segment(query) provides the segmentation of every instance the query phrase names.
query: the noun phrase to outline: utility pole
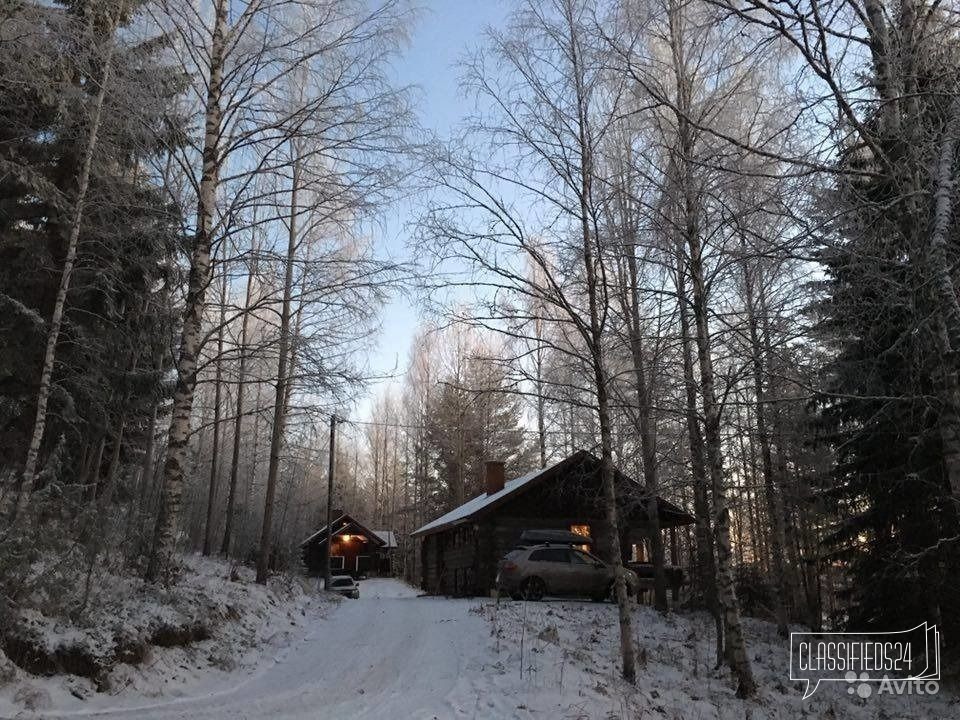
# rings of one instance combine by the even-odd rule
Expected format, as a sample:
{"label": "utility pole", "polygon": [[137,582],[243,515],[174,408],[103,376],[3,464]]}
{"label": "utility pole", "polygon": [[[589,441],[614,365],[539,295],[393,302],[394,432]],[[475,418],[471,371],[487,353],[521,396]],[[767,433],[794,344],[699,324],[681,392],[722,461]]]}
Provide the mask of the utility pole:
{"label": "utility pole", "polygon": [[329,591],[331,584],[330,551],[332,539],[332,504],[335,468],[335,448],[337,416],[332,414],[330,420],[329,457],[327,498],[326,521],[327,539],[324,552],[324,589]]}

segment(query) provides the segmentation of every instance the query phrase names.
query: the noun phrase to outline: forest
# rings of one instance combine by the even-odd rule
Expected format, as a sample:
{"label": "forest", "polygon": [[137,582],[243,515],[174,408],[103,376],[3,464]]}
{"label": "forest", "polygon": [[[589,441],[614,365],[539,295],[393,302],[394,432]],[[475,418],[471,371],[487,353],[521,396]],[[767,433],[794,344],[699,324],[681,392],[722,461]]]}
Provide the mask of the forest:
{"label": "forest", "polygon": [[[4,0],[0,19],[0,626],[35,608],[78,620],[91,611],[104,572],[162,589],[183,583],[192,553],[253,569],[257,583],[299,570],[301,541],[326,522],[328,504],[397,534],[397,574],[416,579],[420,558],[413,530],[481,493],[484,461],[503,460],[509,479],[586,449],[604,463],[604,501],[614,506],[614,466],[636,478],[652,519],[660,496],[691,511],[697,522],[679,536],[679,553],[691,577],[686,606],[705,610],[715,622],[717,663],[728,665],[738,697],[759,692],[743,617],[765,618],[786,638],[790,629],[884,631],[935,623],[943,634],[945,663],[960,636],[960,261],[956,182],[960,165],[960,7],[933,0],[517,0],[505,3],[505,23],[478,29],[458,64],[460,121],[447,137],[424,125],[416,88],[398,81],[395,70],[425,9],[396,0]],[[379,364],[385,308],[399,297],[417,312],[399,368]],[[631,683],[639,675],[623,577],[616,590],[622,676]],[[666,612],[665,548],[653,532],[654,606]],[[402,248],[388,247],[383,228],[405,208]]]}

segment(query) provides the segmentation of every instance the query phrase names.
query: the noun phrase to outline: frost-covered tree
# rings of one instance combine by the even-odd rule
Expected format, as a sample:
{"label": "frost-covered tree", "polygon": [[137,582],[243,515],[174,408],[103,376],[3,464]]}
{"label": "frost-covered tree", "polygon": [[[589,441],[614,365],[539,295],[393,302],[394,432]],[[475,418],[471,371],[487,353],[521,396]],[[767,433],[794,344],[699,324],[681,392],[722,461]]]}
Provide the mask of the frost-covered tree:
{"label": "frost-covered tree", "polygon": [[[4,171],[0,177],[0,299],[5,307],[0,323],[3,426],[2,463],[17,476],[3,488],[9,502],[17,494],[21,511],[28,506],[31,493],[52,481],[88,485],[87,495],[96,495],[104,474],[113,477],[131,442],[142,443],[152,411],[164,391],[161,381],[170,329],[170,282],[177,280],[171,266],[178,241],[179,209],[162,190],[152,168],[163,161],[165,145],[176,144],[177,120],[170,107],[182,87],[181,78],[166,62],[154,38],[123,30],[139,10],[135,3],[71,3],[65,7],[20,2],[3,20],[0,45],[0,152]],[[63,472],[43,471],[52,448],[57,447]]]}
{"label": "frost-covered tree", "polygon": [[484,352],[482,346],[474,346],[472,354],[468,348],[457,347],[448,369],[438,374],[439,388],[432,399],[427,417],[426,438],[432,454],[436,478],[437,505],[443,510],[451,509],[482,492],[483,467],[486,460],[504,461],[508,477],[519,476],[534,466],[533,445],[521,426],[524,410],[522,398],[511,392],[511,383],[505,368]]}

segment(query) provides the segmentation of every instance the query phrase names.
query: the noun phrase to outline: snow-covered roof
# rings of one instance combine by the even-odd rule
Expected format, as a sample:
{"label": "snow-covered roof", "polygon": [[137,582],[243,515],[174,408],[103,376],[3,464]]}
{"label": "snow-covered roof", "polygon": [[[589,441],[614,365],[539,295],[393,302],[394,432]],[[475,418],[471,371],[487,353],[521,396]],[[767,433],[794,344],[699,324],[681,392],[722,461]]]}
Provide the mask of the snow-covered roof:
{"label": "snow-covered roof", "polygon": [[[506,482],[503,489],[491,495],[483,493],[416,530],[412,535],[419,536],[465,522],[487,508],[496,504],[554,471],[561,473],[567,469],[559,466],[575,467],[579,462],[587,461],[599,467],[600,460],[588,451],[580,450],[547,467],[532,471],[524,475]],[[695,521],[692,514],[658,496],[662,523],[665,519],[672,519],[671,525],[689,524]],[[637,485],[636,481],[616,470],[617,477],[627,482]]]}
{"label": "snow-covered roof", "polygon": [[372,532],[385,542],[387,548],[397,548],[397,543],[394,532],[389,530],[373,530]]}
{"label": "snow-covered roof", "polygon": [[[334,530],[335,535],[340,533],[346,528],[353,526],[372,541],[386,543],[387,541],[379,532],[370,530],[347,513],[341,513],[331,524]],[[327,533],[327,527],[326,524],[300,543],[300,547],[304,547],[319,537],[324,537],[320,544],[326,542],[325,537]]]}
{"label": "snow-covered roof", "polygon": [[550,470],[560,463],[559,462],[545,468],[537,469],[519,477],[506,482],[503,489],[493,494],[482,493],[476,497],[416,530],[413,535],[424,534],[436,529],[463,521],[469,518],[486,507],[512,494]]}
{"label": "snow-covered roof", "polygon": [[[308,544],[316,538],[327,532],[327,525],[324,525],[303,541],[301,543],[301,547]],[[330,523],[335,527],[338,526],[345,515],[342,514]]]}

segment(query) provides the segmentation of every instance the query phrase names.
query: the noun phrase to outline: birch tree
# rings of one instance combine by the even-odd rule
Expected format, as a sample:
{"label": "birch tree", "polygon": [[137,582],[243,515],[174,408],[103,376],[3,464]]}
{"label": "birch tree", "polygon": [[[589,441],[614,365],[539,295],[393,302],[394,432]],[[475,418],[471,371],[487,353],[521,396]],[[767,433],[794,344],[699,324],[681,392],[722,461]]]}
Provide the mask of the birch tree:
{"label": "birch tree", "polygon": [[664,552],[660,528],[659,507],[660,479],[656,448],[657,424],[653,413],[651,380],[643,332],[640,268],[637,255],[643,218],[638,200],[643,194],[637,186],[636,168],[633,161],[634,145],[628,129],[624,128],[608,152],[612,156],[609,161],[611,168],[608,172],[612,199],[607,214],[610,218],[607,222],[609,230],[614,236],[612,249],[619,257],[621,266],[616,274],[617,294],[625,324],[635,390],[635,425],[639,439],[642,471],[644,479],[650,546],[654,571],[654,606],[661,611],[667,611],[666,577],[664,566]]}
{"label": "birch tree", "polygon": [[65,305],[75,262],[88,189],[90,185],[91,166],[97,147],[102,116],[111,76],[115,45],[116,28],[125,11],[124,2],[120,0],[118,4],[109,3],[97,7],[99,17],[95,14],[88,25],[91,33],[99,31],[105,36],[101,46],[95,49],[94,54],[99,65],[98,88],[93,100],[79,170],[67,231],[67,247],[51,318],[48,325],[45,351],[41,368],[34,423],[29,443],[23,472],[18,488],[13,512],[15,517],[26,510],[34,485],[40,448],[43,439],[57,347]]}
{"label": "birch tree", "polygon": [[[282,164],[277,155],[317,112],[341,124],[338,140],[362,138],[363,117],[349,114],[359,106],[343,88],[369,93],[363,100],[385,96],[386,90],[376,68],[395,49],[403,31],[403,10],[393,1],[371,7],[358,3],[311,2],[292,8],[286,3],[255,0],[232,9],[223,0],[214,0],[212,7],[160,0],[155,20],[175,37],[174,50],[202,81],[195,92],[202,107],[202,140],[195,145],[201,168],[192,183],[197,197],[196,221],[189,264],[189,282],[177,360],[177,384],[168,436],[160,507],[155,530],[154,551],[145,576],[156,581],[171,564],[187,469],[185,465],[200,350],[204,339],[202,325],[211,270],[210,256],[214,241],[250,198],[256,176]],[[275,103],[275,92],[326,58],[345,75],[331,84],[303,94],[301,102]],[[231,206],[217,206],[221,185],[231,187]],[[192,155],[179,160],[192,179]],[[362,49],[369,49],[373,54],[360,60]]]}
{"label": "birch tree", "polygon": [[[636,659],[629,603],[623,569],[613,451],[613,426],[605,331],[608,327],[607,250],[599,234],[602,194],[596,187],[596,150],[603,137],[606,113],[600,80],[603,63],[587,30],[591,6],[567,0],[558,0],[543,7],[529,2],[513,15],[507,33],[490,33],[490,59],[503,64],[504,74],[494,74],[481,54],[468,68],[468,80],[492,111],[476,123],[493,149],[487,158],[462,152],[445,151],[432,161],[437,184],[453,196],[452,205],[434,207],[423,221],[421,231],[440,260],[466,262],[475,275],[457,280],[461,285],[495,289],[555,306],[576,338],[580,357],[590,372],[593,407],[599,425],[604,515],[611,539],[609,553],[615,572],[614,592],[618,607],[623,678],[632,683],[636,677]],[[483,299],[481,314],[459,313],[460,320],[502,330],[501,320],[516,317],[509,304]],[[526,160],[519,168],[506,168],[497,152],[510,147]],[[542,251],[543,243],[533,237],[550,237],[554,256],[571,263],[562,270]],[[535,225],[535,232],[528,231],[529,215],[537,216],[539,203],[542,217],[554,217],[553,225]],[[505,194],[529,194],[530,211],[521,211]],[[536,282],[526,268],[527,261],[535,265],[544,282]],[[464,225],[458,215],[476,219],[477,225]]]}
{"label": "birch tree", "polygon": [[224,532],[220,548],[221,555],[229,556],[231,549],[231,544],[234,539],[234,527],[237,511],[237,495],[240,466],[240,457],[245,409],[246,388],[248,376],[248,363],[250,352],[250,328],[252,309],[255,302],[254,294],[255,280],[257,273],[259,247],[258,236],[260,229],[254,221],[253,226],[253,239],[250,246],[249,265],[246,279],[239,339],[235,414],[226,506]]}
{"label": "birch tree", "polygon": [[[186,455],[201,339],[201,324],[211,269],[210,260],[213,240],[217,193],[223,156],[221,141],[223,135],[222,94],[228,42],[228,4],[226,0],[215,0],[212,23],[209,27],[209,64],[204,70],[205,95],[203,122],[202,165],[197,193],[197,224],[190,255],[188,288],[176,365],[177,381],[167,440],[162,483],[162,495],[155,528],[154,547],[146,572],[147,580],[158,580],[171,564],[177,520],[180,513],[184,479]],[[205,40],[198,46],[185,45],[191,50],[207,47]],[[248,22],[249,5],[242,20]]]}
{"label": "birch tree", "polygon": [[[728,380],[726,390],[719,385],[715,363],[716,342],[712,335],[712,293],[721,280],[731,232],[725,198],[742,178],[755,170],[744,165],[740,146],[754,144],[754,130],[746,113],[741,114],[738,103],[763,103],[761,64],[766,57],[749,35],[739,38],[722,17],[701,5],[672,1],[651,7],[649,15],[624,34],[607,38],[635,85],[640,105],[652,108],[665,172],[655,173],[666,201],[662,223],[675,243],[673,253],[680,263],[676,273],[678,303],[688,304],[689,316],[681,312],[681,325],[688,324],[696,350],[697,388],[703,415],[703,446],[712,497],[712,530],[715,538],[717,595],[723,618],[723,641],[717,640],[738,680],[738,695],[751,696],[756,688],[748,658],[734,583],[722,417],[726,398],[736,381]],[[701,439],[693,421],[694,403],[688,398],[689,443],[693,454]],[[762,118],[765,112],[757,108],[754,118]],[[697,504],[703,509],[702,492]]]}
{"label": "birch tree", "polygon": [[[944,547],[943,539],[955,536],[955,526],[938,509],[956,505],[960,480],[957,377],[957,277],[946,239],[956,233],[950,220],[956,199],[958,26],[954,13],[935,2],[887,2],[876,0],[848,3],[814,0],[790,6],[708,0],[737,20],[740,28],[789,49],[796,56],[797,89],[806,110],[792,121],[816,128],[817,144],[807,154],[778,152],[782,163],[818,175],[827,191],[814,196],[816,207],[832,221],[814,234],[827,275],[826,296],[817,307],[822,321],[820,338],[838,352],[827,365],[830,381],[818,394],[838,457],[837,469],[825,482],[826,492],[842,503],[828,540],[834,551],[845,555],[857,580],[851,622],[876,622],[878,617],[942,617],[951,624],[945,567],[954,567],[957,553]],[[916,571],[929,591],[914,601],[907,587]],[[910,437],[909,447],[896,448],[889,438]],[[755,142],[743,145],[749,153],[765,153]]]}
{"label": "birch tree", "polygon": [[289,384],[288,367],[291,339],[291,301],[294,279],[294,267],[301,240],[298,230],[298,221],[300,217],[300,193],[302,189],[303,154],[298,142],[294,141],[291,145],[292,159],[289,210],[287,221],[287,250],[283,267],[282,299],[280,303],[280,318],[277,373],[274,389],[275,394],[264,512],[257,563],[257,582],[265,585],[268,573],[270,553],[272,545],[272,525],[274,502],[282,441],[285,432]]}

